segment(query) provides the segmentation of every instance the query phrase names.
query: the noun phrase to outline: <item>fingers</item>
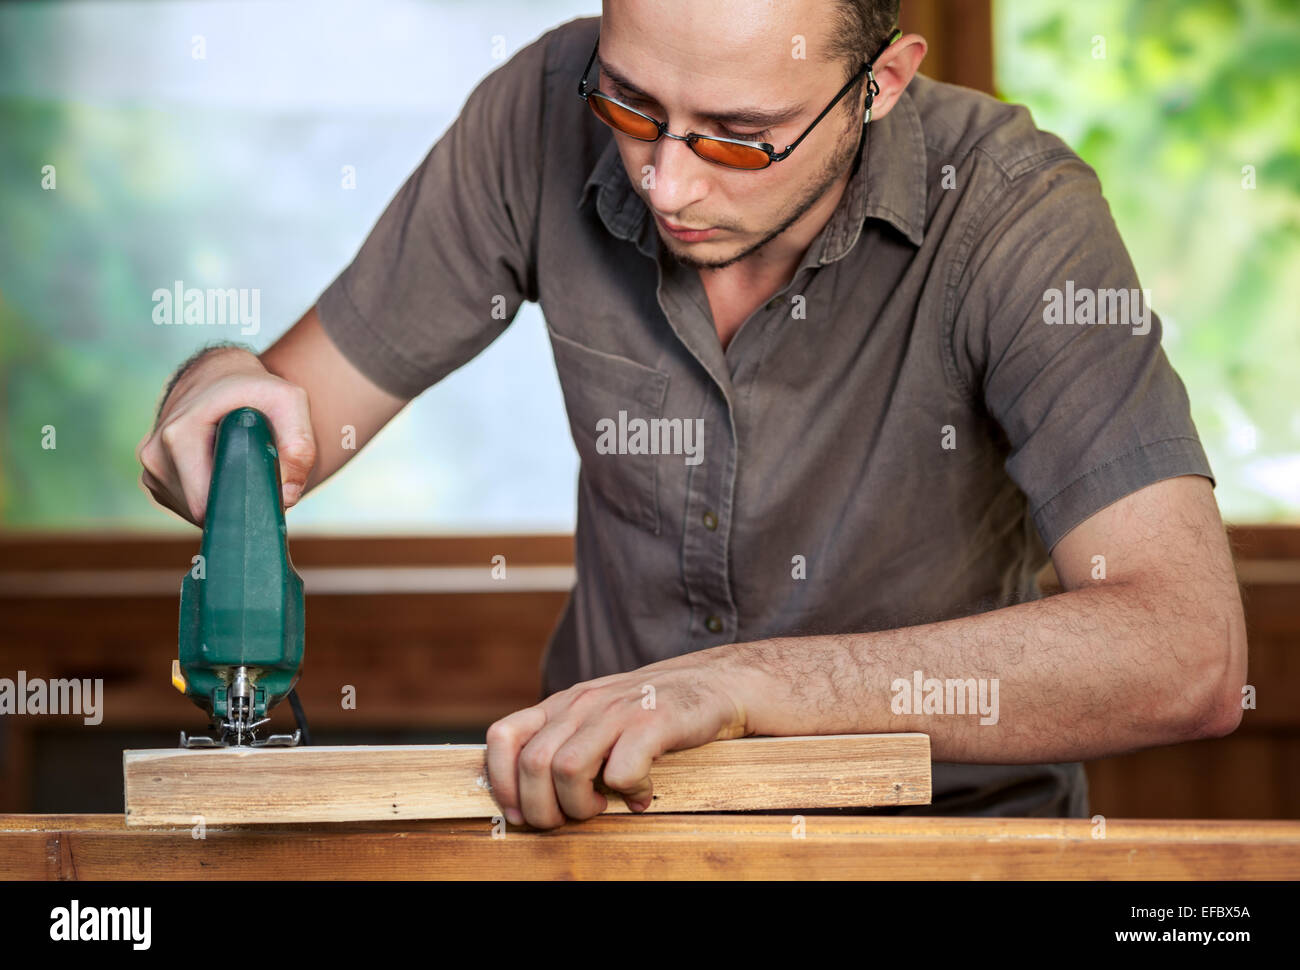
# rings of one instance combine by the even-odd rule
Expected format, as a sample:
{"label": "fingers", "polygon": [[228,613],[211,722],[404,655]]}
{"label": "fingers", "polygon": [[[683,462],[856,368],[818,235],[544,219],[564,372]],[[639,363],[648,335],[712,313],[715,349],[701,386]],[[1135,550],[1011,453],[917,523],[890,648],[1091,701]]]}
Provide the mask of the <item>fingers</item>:
{"label": "fingers", "polygon": [[525,745],[546,724],[546,712],[540,707],[530,707],[512,714],[492,724],[487,730],[487,768],[493,796],[511,824],[522,825],[525,819],[520,806],[517,766],[519,755]]}
{"label": "fingers", "polygon": [[308,392],[303,388],[276,379],[282,386],[282,392],[269,395],[263,409],[272,425],[279,457],[283,501],[286,508],[293,506],[305,490],[308,478],[317,458],[317,447],[311,420]]}
{"label": "fingers", "polygon": [[217,425],[228,412],[245,405],[264,412],[271,426],[279,461],[283,502],[286,508],[294,506],[304,491],[318,455],[306,390],[268,373],[244,371],[219,377],[188,394],[184,394],[136,448],[143,470],[141,481],[158,502],[196,524],[203,523],[213,467],[213,448]]}
{"label": "fingers", "polygon": [[573,720],[567,720],[549,722],[522,747],[517,760],[520,807],[525,820],[534,828],[553,828],[564,824],[565,816],[558,799],[553,772],[553,760],[556,753],[569,738],[578,725]]}
{"label": "fingers", "polygon": [[153,496],[158,503],[196,525],[201,523],[207,487],[205,482],[202,498],[186,495],[186,485],[181,478],[161,433],[162,428],[150,433],[138,450],[138,456],[142,466],[141,483]]}
{"label": "fingers", "polygon": [[630,810],[639,812],[647,810],[653,799],[653,789],[650,774],[654,759],[665,752],[666,748],[651,730],[625,730],[610,751],[603,773],[604,782],[608,787],[621,793]]}
{"label": "fingers", "polygon": [[198,525],[204,521],[213,463],[212,444],[215,428],[200,426],[191,431],[191,425],[177,422],[166,426],[159,432],[164,454],[173,469],[172,480],[179,483],[185,517]]}
{"label": "fingers", "polygon": [[141,485],[149,492],[160,505],[171,510],[186,518],[185,510],[176,508],[172,502],[170,493],[162,482],[157,479],[147,467],[142,469],[140,480]]}
{"label": "fingers", "polygon": [[552,696],[539,705],[515,713],[490,726],[487,738],[487,765],[493,795],[512,825],[526,823],[536,828],[555,828],[568,818],[587,819],[608,809],[608,799],[597,787],[598,780],[622,795],[631,811],[645,811],[654,799],[650,773],[654,759],[671,747],[665,720],[644,713],[637,698],[586,687]]}
{"label": "fingers", "polygon": [[211,474],[211,452],[216,427],[227,413],[239,407],[252,407],[264,413],[272,429],[279,461],[283,502],[286,508],[292,507],[305,491],[306,483],[317,457],[317,448],[311,421],[308,393],[305,389],[269,374],[256,377],[228,379],[213,386],[211,395],[203,402],[198,418],[202,428],[207,430],[207,460],[205,470],[208,480]]}
{"label": "fingers", "polygon": [[574,819],[586,819],[602,813],[608,806],[608,799],[595,788],[608,753],[619,738],[623,725],[617,718],[607,718],[585,724],[575,731],[557,748],[551,759],[551,774],[556,798],[564,814]]}

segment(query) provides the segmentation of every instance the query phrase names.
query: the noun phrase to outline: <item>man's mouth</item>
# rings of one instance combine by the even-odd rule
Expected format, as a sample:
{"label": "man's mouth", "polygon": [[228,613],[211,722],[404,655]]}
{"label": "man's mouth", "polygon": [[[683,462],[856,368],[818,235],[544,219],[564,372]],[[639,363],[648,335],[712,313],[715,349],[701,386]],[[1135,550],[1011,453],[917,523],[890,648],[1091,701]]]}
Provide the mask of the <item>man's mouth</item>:
{"label": "man's mouth", "polygon": [[668,222],[656,213],[655,217],[663,229],[673,237],[684,242],[693,242],[705,240],[713,235],[718,231],[716,227],[693,229]]}

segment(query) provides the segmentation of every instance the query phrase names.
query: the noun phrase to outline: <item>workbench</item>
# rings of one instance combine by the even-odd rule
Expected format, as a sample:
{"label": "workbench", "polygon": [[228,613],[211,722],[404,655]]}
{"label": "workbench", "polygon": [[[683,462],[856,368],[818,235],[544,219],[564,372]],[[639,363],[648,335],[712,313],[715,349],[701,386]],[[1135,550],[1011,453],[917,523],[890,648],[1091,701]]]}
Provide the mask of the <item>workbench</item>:
{"label": "workbench", "polygon": [[200,840],[187,828],[127,828],[121,815],[0,815],[0,880],[377,879],[863,879],[883,880],[1188,879],[1300,879],[1300,821],[1106,820],[1105,838],[1093,838],[1097,827],[1087,819],[1027,819],[820,815],[799,816],[784,814],[607,815],[548,831],[509,828],[496,838],[490,819],[336,823],[207,828]]}

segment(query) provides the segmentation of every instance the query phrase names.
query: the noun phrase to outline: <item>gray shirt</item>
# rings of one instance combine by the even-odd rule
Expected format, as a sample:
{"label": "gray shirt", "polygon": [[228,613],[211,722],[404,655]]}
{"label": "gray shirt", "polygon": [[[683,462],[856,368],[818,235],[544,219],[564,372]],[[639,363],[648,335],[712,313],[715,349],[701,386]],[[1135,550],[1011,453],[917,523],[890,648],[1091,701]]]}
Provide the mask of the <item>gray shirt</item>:
{"label": "gray shirt", "polygon": [[[579,457],[575,587],[545,655],[542,693],[703,648],[770,637],[874,631],[965,616],[1038,597],[1035,576],[1056,541],[1093,513],[1147,484],[1182,474],[1212,475],[1192,422],[1184,387],[1160,348],[1160,320],[1151,312],[1093,171],[1059,139],[1036,128],[1026,109],[918,75],[887,116],[867,125],[852,180],[788,286],[751,315],[723,351],[697,270],[680,265],[660,245],[655,223],[628,181],[612,136],[575,93],[599,26],[592,18],[568,22],[541,37],[479,83],[459,116],[397,194],[352,262],[321,296],[318,313],[333,342],[373,382],[399,396],[413,397],[479,353],[507,326],[524,299],[542,306]],[[934,805],[896,812],[1012,815],[1086,815],[1086,784],[1081,765],[934,765]]]}

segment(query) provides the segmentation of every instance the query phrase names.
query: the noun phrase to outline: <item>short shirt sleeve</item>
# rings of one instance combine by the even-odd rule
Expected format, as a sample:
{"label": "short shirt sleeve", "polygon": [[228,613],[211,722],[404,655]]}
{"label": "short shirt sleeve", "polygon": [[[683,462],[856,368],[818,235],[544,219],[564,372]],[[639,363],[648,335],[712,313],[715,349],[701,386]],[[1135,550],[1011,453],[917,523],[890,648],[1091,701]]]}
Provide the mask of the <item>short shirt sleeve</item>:
{"label": "short shirt sleeve", "polygon": [[1161,348],[1161,322],[1150,306],[1161,295],[1143,290],[1092,169],[1070,152],[1041,163],[993,192],[976,224],[955,317],[953,351],[959,375],[1006,435],[1009,447],[1005,469],[1028,498],[1035,525],[1049,551],[1071,528],[1112,503],[1155,482],[1190,473],[1214,479],[1191,417],[1186,389]]}
{"label": "short shirt sleeve", "polygon": [[546,34],[483,79],[471,93],[459,115],[395,195],[351,262],[320,296],[317,309],[324,329],[343,354],[379,387],[405,399],[413,397],[477,355],[509,326],[523,301],[535,298],[536,241],[542,150]]}

